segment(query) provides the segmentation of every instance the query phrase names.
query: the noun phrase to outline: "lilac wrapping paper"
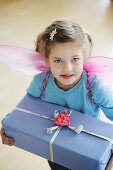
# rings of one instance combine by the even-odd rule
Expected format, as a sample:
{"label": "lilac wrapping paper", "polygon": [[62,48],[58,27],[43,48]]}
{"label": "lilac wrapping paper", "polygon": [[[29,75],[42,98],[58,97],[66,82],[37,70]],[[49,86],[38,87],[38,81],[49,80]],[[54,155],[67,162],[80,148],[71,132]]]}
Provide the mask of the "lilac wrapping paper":
{"label": "lilac wrapping paper", "polygon": [[[53,158],[54,162],[58,163],[64,166],[74,170],[104,170],[111,155],[112,144],[105,140],[83,132],[82,131],[79,135],[67,127],[63,127],[58,134],[55,139],[52,145],[53,153]],[[23,149],[33,153],[47,159],[51,160],[49,144],[51,139],[57,130],[54,130],[52,134],[48,135],[46,133],[46,128],[50,127],[54,125],[53,121],[42,118],[20,111],[14,109],[8,118],[3,121],[4,126],[6,135],[14,138],[14,146],[16,146]],[[102,135],[111,139],[113,139],[113,125],[96,119],[81,113],[73,111],[70,116],[71,126],[77,127],[80,124],[82,124],[85,130]],[[31,97],[30,95],[26,95],[17,106],[18,107],[26,110],[53,118],[55,110],[60,110],[61,112],[67,109],[67,108],[58,105],[45,102],[38,98]]]}

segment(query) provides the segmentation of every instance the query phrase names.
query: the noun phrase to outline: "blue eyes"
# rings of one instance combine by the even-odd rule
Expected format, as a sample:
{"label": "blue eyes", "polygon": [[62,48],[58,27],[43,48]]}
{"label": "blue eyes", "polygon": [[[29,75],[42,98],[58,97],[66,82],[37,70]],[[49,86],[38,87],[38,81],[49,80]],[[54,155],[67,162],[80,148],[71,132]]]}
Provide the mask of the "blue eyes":
{"label": "blue eyes", "polygon": [[74,58],[71,60],[76,61],[79,59],[74,57]]}
{"label": "blue eyes", "polygon": [[[53,61],[56,63],[61,63],[63,61],[59,59],[57,59]],[[80,59],[75,57],[71,59],[73,60],[71,61],[78,61]]]}
{"label": "blue eyes", "polygon": [[63,62],[59,59],[56,60],[54,60],[54,62],[59,63]]}

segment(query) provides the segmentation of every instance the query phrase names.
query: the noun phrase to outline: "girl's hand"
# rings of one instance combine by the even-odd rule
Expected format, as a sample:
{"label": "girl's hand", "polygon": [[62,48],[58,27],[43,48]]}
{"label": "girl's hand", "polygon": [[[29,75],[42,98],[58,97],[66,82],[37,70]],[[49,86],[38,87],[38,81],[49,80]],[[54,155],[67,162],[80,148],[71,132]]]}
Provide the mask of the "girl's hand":
{"label": "girl's hand", "polygon": [[112,156],[111,157],[105,170],[111,170],[113,167],[113,147],[112,150]]}
{"label": "girl's hand", "polygon": [[2,143],[6,145],[12,146],[14,141],[13,140],[13,139],[6,136],[4,131],[4,127],[2,125],[0,133],[0,135],[1,133]]}

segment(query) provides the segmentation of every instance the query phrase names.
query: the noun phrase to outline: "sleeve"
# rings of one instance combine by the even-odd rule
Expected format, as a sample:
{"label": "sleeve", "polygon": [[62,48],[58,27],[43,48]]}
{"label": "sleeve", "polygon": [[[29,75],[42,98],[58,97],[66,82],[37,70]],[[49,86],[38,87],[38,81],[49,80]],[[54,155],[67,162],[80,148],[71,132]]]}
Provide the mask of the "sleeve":
{"label": "sleeve", "polygon": [[92,98],[95,102],[96,103],[97,103],[104,113],[107,118],[112,121],[113,121],[113,91],[111,87],[110,89],[110,86],[102,80],[97,80],[99,81],[95,82],[94,83],[92,94]]}
{"label": "sleeve", "polygon": [[42,91],[43,85],[44,79],[45,81],[46,73],[45,72],[40,74],[34,76],[34,77],[26,91],[27,93],[28,94],[34,97],[40,97]]}
{"label": "sleeve", "polygon": [[3,122],[9,117],[10,113],[8,113],[2,120],[1,122],[3,126]]}

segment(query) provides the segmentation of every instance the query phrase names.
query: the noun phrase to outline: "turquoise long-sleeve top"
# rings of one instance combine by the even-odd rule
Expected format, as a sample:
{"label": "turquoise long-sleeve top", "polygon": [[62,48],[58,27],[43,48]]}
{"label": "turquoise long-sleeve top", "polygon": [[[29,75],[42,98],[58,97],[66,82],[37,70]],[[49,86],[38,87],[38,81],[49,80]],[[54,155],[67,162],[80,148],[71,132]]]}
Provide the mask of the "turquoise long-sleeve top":
{"label": "turquoise long-sleeve top", "polygon": [[[89,100],[89,94],[87,78],[87,74],[85,70],[84,69],[81,80],[71,89],[67,91],[65,91],[59,88],[55,83],[52,73],[50,75],[46,84],[46,86],[44,94],[42,97],[42,100],[60,105],[64,106],[91,116],[97,118],[101,117],[100,116],[101,110],[102,109],[104,113],[107,117],[108,119],[113,120],[113,91],[105,84],[103,80],[98,78],[96,75],[90,74],[90,83],[92,95],[92,99],[95,101],[96,105],[93,104],[92,101]],[[35,97],[40,97],[42,91],[43,85],[43,83],[48,72],[47,70],[46,72],[40,73],[42,74],[35,75],[30,85],[27,89],[27,93]]]}

